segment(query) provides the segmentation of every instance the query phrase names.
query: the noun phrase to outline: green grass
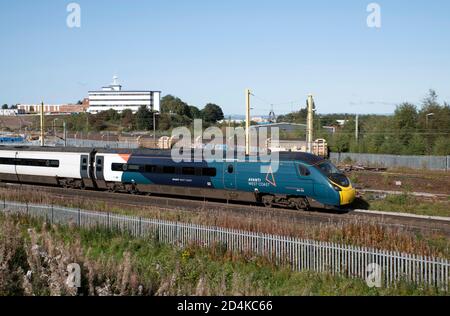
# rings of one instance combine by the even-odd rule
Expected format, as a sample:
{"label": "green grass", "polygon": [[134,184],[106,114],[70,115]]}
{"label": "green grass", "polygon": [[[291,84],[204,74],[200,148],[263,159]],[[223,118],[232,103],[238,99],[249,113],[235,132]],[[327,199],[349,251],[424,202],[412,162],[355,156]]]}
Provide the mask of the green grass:
{"label": "green grass", "polygon": [[[165,283],[170,284],[166,292],[173,295],[192,295],[199,291],[200,282],[202,278],[202,294],[211,295],[281,295],[285,296],[310,295],[368,295],[372,296],[381,295],[432,295],[443,294],[434,289],[422,289],[412,285],[400,284],[395,288],[371,289],[367,287],[364,281],[322,274],[305,272],[293,272],[288,269],[277,267],[269,263],[264,259],[251,256],[238,256],[223,252],[220,248],[212,249],[202,249],[195,247],[180,249],[173,246],[160,244],[157,240],[151,238],[145,239],[137,239],[125,234],[115,233],[100,229],[92,230],[64,227],[52,228],[48,229],[49,235],[54,242],[63,241],[64,245],[75,252],[84,252],[87,258],[106,271],[113,267],[123,265],[125,253],[131,254],[131,264],[133,272],[139,277],[139,282],[145,286],[153,294],[163,287]],[[22,218],[18,221],[25,236],[29,227],[33,227],[39,231],[46,230],[39,221],[32,221]],[[5,220],[5,216],[0,216],[0,221]]]}
{"label": "green grass", "polygon": [[450,201],[438,200],[432,201],[410,195],[406,193],[399,195],[389,195],[384,199],[373,200],[373,196],[369,195],[366,198],[370,205],[370,209],[375,210],[382,211],[406,213],[421,215],[435,216],[450,217]]}
{"label": "green grass", "polygon": [[[200,209],[194,212],[171,209],[163,209],[156,207],[142,207],[121,205],[93,200],[76,200],[53,198],[50,194],[37,191],[23,191],[1,189],[0,194],[1,199],[42,204],[40,203],[79,208],[97,211],[137,216],[145,218],[159,219],[236,229],[263,233],[351,245],[369,247],[437,257],[450,258],[450,240],[435,232],[419,233],[415,231],[408,231],[401,227],[388,227],[381,225],[376,221],[372,221],[365,219],[343,224],[337,223],[322,224],[318,225],[300,221],[293,221],[288,218],[274,216],[269,213],[259,212],[252,213],[230,212],[223,212],[211,209]],[[368,203],[361,199],[357,200],[362,203],[354,207],[362,209],[369,209]],[[448,241],[443,243],[442,239]]]}

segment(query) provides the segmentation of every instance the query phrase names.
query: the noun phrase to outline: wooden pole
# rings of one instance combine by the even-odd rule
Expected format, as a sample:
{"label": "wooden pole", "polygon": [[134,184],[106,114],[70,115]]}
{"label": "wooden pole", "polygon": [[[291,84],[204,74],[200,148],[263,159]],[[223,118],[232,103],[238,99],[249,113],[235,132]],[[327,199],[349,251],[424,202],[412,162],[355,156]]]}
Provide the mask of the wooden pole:
{"label": "wooden pole", "polygon": [[40,120],[41,138],[41,147],[44,147],[45,145],[45,134],[44,130],[45,128],[44,123],[45,125],[44,114],[44,102],[41,103],[40,112]]}
{"label": "wooden pole", "polygon": [[246,89],[246,155],[250,155],[250,123],[251,119],[250,114],[250,97],[251,93],[249,89]]}

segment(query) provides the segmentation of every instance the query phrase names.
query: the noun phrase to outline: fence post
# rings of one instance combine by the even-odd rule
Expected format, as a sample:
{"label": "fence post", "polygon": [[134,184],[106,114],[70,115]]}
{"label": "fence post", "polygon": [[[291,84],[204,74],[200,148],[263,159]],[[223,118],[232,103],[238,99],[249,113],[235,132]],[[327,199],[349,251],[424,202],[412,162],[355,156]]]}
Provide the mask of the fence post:
{"label": "fence post", "polygon": [[3,200],[3,207],[5,211],[6,208],[6,195]]}
{"label": "fence post", "polygon": [[52,203],[51,208],[51,223],[53,226],[54,220],[54,207]]}
{"label": "fence post", "polygon": [[142,219],[143,218],[139,217],[139,237],[142,237]]}
{"label": "fence post", "polygon": [[26,211],[27,217],[29,215],[29,211],[28,202],[26,202]]}
{"label": "fence post", "polygon": [[81,229],[81,211],[82,210],[78,209],[78,225]]}

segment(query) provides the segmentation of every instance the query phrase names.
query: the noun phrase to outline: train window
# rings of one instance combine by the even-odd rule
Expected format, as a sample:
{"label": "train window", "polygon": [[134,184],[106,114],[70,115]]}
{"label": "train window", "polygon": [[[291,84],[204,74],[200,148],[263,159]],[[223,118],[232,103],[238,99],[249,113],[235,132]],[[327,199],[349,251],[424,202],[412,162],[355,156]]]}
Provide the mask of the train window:
{"label": "train window", "polygon": [[124,167],[126,170],[126,166],[125,164],[117,163],[113,163],[111,169],[113,171],[124,171]]}
{"label": "train window", "polygon": [[166,174],[174,174],[176,173],[176,169],[175,167],[165,166],[163,168],[163,173]]}
{"label": "train window", "polygon": [[49,167],[51,167],[58,168],[59,166],[59,161],[55,160],[50,160],[49,163]]}
{"label": "train window", "polygon": [[146,165],[145,168],[145,172],[148,173],[158,173],[158,169],[157,166],[153,165]]}
{"label": "train window", "polygon": [[127,165],[127,170],[129,171],[136,172],[140,170],[140,166],[138,165]]}
{"label": "train window", "polygon": [[299,165],[299,169],[301,177],[302,176],[310,176],[311,173],[310,172],[308,168],[302,165]]}
{"label": "train window", "polygon": [[0,158],[0,164],[7,165],[15,165],[14,158]]}
{"label": "train window", "polygon": [[228,173],[231,174],[234,172],[234,166],[233,165],[229,165],[228,168]]}
{"label": "train window", "polygon": [[88,167],[87,164],[88,166],[87,162],[87,158],[83,157],[81,161],[81,170],[83,171],[87,171]]}
{"label": "train window", "polygon": [[195,168],[191,167],[185,167],[183,168],[182,169],[182,174],[185,175],[193,175],[197,174],[195,172]]}
{"label": "train window", "polygon": [[0,158],[0,164],[7,165],[27,166],[38,167],[43,167],[58,168],[60,163],[58,160],[33,159],[8,158]]}
{"label": "train window", "polygon": [[217,175],[217,171],[216,168],[203,168],[202,170],[202,174],[203,176],[214,177]]}

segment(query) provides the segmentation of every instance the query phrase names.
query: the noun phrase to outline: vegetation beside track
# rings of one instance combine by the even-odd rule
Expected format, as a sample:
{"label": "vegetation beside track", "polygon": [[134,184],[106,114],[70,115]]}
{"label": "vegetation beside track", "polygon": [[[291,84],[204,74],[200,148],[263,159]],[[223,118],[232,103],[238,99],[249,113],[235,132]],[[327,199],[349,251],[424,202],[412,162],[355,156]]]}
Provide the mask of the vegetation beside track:
{"label": "vegetation beside track", "polygon": [[330,242],[369,247],[430,256],[450,258],[450,240],[446,236],[435,233],[419,234],[400,227],[389,227],[383,226],[373,220],[367,219],[356,219],[350,222],[335,223],[331,222],[326,224],[295,220],[288,217],[274,216],[270,213],[258,212],[247,212],[243,213],[230,211],[224,212],[219,209],[214,210],[201,208],[191,211],[153,207],[138,206],[75,198],[57,198],[48,193],[28,189],[21,190],[0,188],[0,201],[4,199],[23,202],[50,204],[91,210],[167,220],[238,229],[247,231],[264,233]]}
{"label": "vegetation beside track", "polygon": [[[0,214],[0,250],[2,255],[0,265],[0,295],[201,295],[372,295],[430,295],[445,294],[436,289],[426,289],[400,283],[396,288],[384,289],[369,289],[362,280],[356,280],[324,274],[308,273],[294,273],[287,269],[276,267],[261,258],[248,256],[239,256],[224,252],[220,247],[208,250],[191,247],[180,249],[158,243],[156,239],[137,239],[127,235],[101,230],[87,230],[64,226],[49,226],[37,220],[33,220],[23,217]],[[69,263],[77,263],[81,266],[82,286],[78,293],[66,287],[66,268]]]}
{"label": "vegetation beside track", "polygon": [[[370,189],[394,191],[423,192],[425,193],[436,194],[450,195],[450,172],[437,171],[421,170],[397,169],[391,169],[387,172],[357,171],[348,172],[348,175],[354,184],[361,189]],[[401,185],[397,185],[398,181]]]}
{"label": "vegetation beside track", "polygon": [[380,194],[369,194],[365,196],[365,200],[370,204],[370,209],[381,211],[405,213],[421,215],[433,216],[450,217],[450,197],[446,200],[440,200],[426,199],[422,197],[416,197],[406,192],[399,195],[387,195],[380,197]]}

